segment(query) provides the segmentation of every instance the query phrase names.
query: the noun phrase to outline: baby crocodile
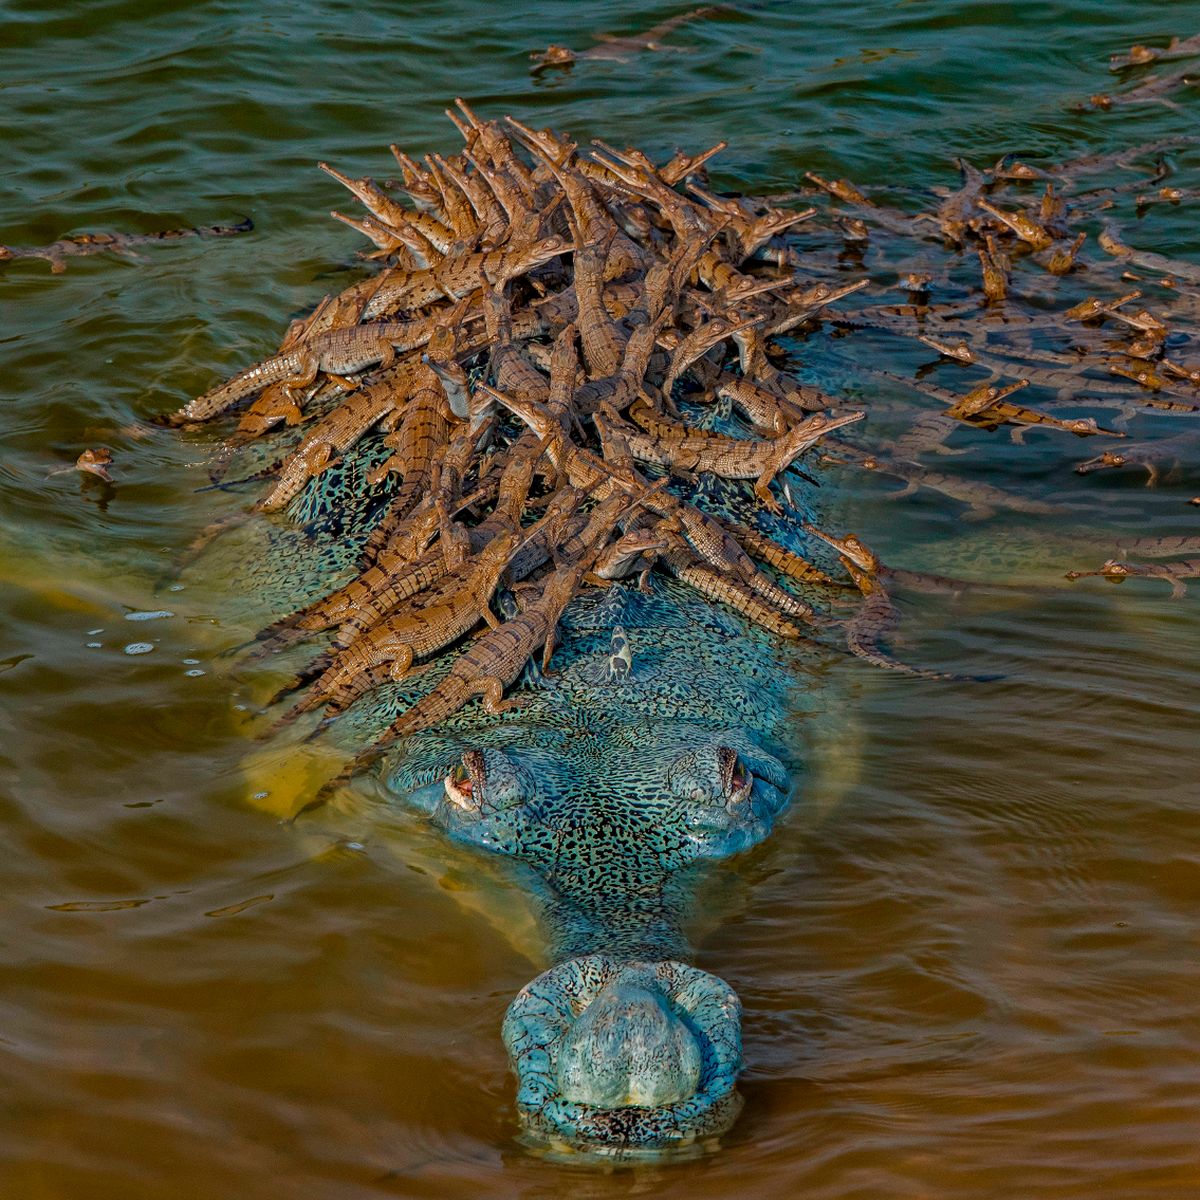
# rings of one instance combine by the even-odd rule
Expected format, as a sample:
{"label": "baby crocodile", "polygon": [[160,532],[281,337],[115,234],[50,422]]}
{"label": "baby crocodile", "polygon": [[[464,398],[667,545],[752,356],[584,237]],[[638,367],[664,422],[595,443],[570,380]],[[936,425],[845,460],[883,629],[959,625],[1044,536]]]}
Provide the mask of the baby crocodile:
{"label": "baby crocodile", "polygon": [[1076,473],[1082,475],[1105,469],[1114,469],[1130,466],[1143,466],[1148,473],[1147,486],[1156,486],[1161,473],[1162,464],[1179,461],[1184,455],[1195,451],[1199,436],[1195,430],[1171,438],[1124,444],[1120,451],[1105,451],[1097,456],[1078,464],[1075,469]]}
{"label": "baby crocodile", "polygon": [[1097,571],[1069,571],[1064,578],[1071,580],[1089,576],[1102,576],[1113,583],[1120,583],[1131,576],[1162,579],[1172,583],[1172,599],[1182,598],[1186,592],[1185,579],[1200,578],[1200,558],[1182,561],[1142,564],[1112,559],[1108,560]]}
{"label": "baby crocodile", "polygon": [[426,344],[435,331],[433,321],[420,319],[415,321],[380,322],[335,329],[318,335],[296,347],[241,370],[224,383],[191,401],[173,416],[174,423],[208,420],[273,384],[286,383],[291,390],[309,386],[321,371],[350,389],[354,386],[346,378],[372,366],[390,367],[398,352],[409,351]]}
{"label": "baby crocodile", "polygon": [[39,247],[20,247],[0,245],[0,263],[25,258],[42,258],[49,262],[53,273],[65,272],[67,258],[109,252],[138,257],[132,247],[157,244],[193,237],[225,237],[251,231],[255,227],[249,217],[235,224],[175,229],[146,234],[112,233],[85,233],[66,236],[48,245]]}
{"label": "baby crocodile", "polygon": [[981,482],[930,471],[916,464],[868,453],[839,443],[834,455],[842,456],[866,469],[897,477],[906,481],[904,488],[889,495],[889,499],[900,499],[914,494],[923,486],[969,505],[966,519],[981,520],[991,517],[998,508],[1036,514],[1053,514],[1059,511],[1057,506],[1027,498]]}
{"label": "baby crocodile", "polygon": [[562,45],[552,44],[543,51],[532,52],[530,58],[535,62],[530,72],[537,74],[549,68],[569,68],[579,61],[592,60],[624,61],[641,51],[669,49],[660,44],[661,40],[676,29],[690,22],[717,16],[729,10],[719,4],[692,9],[661,22],[642,34],[625,36],[595,35],[600,44],[578,51]]}

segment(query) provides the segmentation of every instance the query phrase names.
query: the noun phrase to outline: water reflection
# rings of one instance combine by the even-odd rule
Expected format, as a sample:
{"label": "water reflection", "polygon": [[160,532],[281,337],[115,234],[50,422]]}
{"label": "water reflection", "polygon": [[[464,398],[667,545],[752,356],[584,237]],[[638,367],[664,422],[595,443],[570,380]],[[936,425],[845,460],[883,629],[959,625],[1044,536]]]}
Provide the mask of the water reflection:
{"label": "water reflection", "polygon": [[[6,309],[0,687],[0,808],[8,834],[3,965],[4,1179],[20,1197],[496,1195],[724,1195],[735,1189],[792,1196],[1184,1195],[1195,1188],[1196,993],[1195,596],[1173,603],[1160,583],[1060,582],[1068,561],[1052,538],[1194,531],[1194,465],[1147,491],[1135,475],[1099,477],[1071,522],[993,520],[973,548],[952,501],[890,502],[878,480],[847,481],[846,521],[913,568],[1031,582],[1029,595],[910,605],[904,627],[925,660],[986,662],[1008,678],[970,694],[855,672],[813,739],[806,797],[770,841],[718,884],[698,964],[729,979],[746,1003],[747,1111],[718,1154],[700,1162],[599,1173],[533,1159],[519,1143],[497,1024],[540,952],[519,889],[401,818],[354,812],[296,827],[279,821],[323,764],[245,758],[251,705],[217,655],[254,631],[253,603],[216,575],[169,596],[154,587],[202,521],[246,502],[239,494],[196,496],[209,443],[150,428],[144,421],[255,354],[353,267],[349,239],[321,213],[341,198],[310,165],[317,156],[372,172],[387,141],[445,149],[444,103],[456,93],[585,135],[612,132],[662,153],[728,136],[735,152],[714,170],[715,187],[793,188],[804,170],[913,187],[954,183],[953,154],[984,164],[1007,150],[1050,159],[1193,130],[1190,106],[1073,114],[1065,105],[1102,87],[1105,55],[1150,37],[1144,5],[944,6],[810,12],[762,4],[685,39],[691,52],[603,65],[531,84],[526,51],[607,27],[638,28],[670,13],[550,3],[521,21],[486,7],[432,5],[404,15],[328,10],[295,5],[231,23],[223,12],[162,12],[125,0],[90,15],[26,4],[9,16],[4,49],[9,168],[2,241],[40,245],[72,229],[154,229],[253,214],[259,228],[241,240],[166,246],[137,261],[81,259],[58,277],[34,261],[0,267]],[[1149,205],[1131,242],[1194,262],[1199,249],[1189,206]],[[115,452],[114,482],[49,473],[101,440]],[[1034,440],[1029,458],[992,452],[1005,469],[1069,473],[1071,453]],[[124,614],[163,609],[177,616],[127,627]],[[1192,152],[1169,156],[1189,190]]]}

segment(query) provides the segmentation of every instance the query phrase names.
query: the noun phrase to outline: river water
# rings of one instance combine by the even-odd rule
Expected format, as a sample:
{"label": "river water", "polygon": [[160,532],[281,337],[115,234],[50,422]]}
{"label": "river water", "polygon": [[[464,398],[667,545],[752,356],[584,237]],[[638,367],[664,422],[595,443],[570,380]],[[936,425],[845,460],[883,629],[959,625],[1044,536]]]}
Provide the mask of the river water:
{"label": "river water", "polygon": [[[273,347],[286,321],[347,280],[358,238],[325,214],[350,203],[314,161],[386,176],[389,144],[450,151],[457,139],[441,111],[459,93],[481,108],[665,154],[729,139],[712,184],[763,191],[795,188],[805,169],[908,190],[956,184],[955,155],[985,166],[1007,150],[1047,162],[1196,131],[1197,93],[1100,114],[1071,106],[1110,85],[1108,54],[1200,28],[1195,5],[1047,3],[744,4],[670,34],[678,49],[530,77],[528,52],[556,41],[589,46],[591,31],[638,32],[679,9],[623,3],[312,5],[0,3],[0,241],[34,246],[80,230],[147,231],[254,218],[253,234],[73,260],[61,275],[37,259],[0,265],[0,580],[0,804],[5,850],[0,877],[0,1193],[14,1200],[577,1196],[1178,1197],[1200,1194],[1200,906],[1195,593],[1172,601],[1163,582],[1062,581],[1068,566],[1097,566],[1121,534],[1197,534],[1200,450],[1150,490],[1139,472],[1072,475],[1093,444],[1033,433],[1025,456],[997,437],[972,442],[976,465],[1026,475],[1066,496],[1070,517],[962,520],[962,506],[933,492],[891,502],[891,483],[847,476],[839,511],[893,563],[1033,584],[1021,594],[903,600],[907,657],[1005,674],[992,685],[941,684],[884,675],[854,661],[806,678],[831,698],[801,794],[767,846],[725,869],[721,921],[704,923],[697,962],[733,983],[746,1005],[746,1111],[717,1154],[689,1162],[604,1172],[540,1159],[521,1146],[498,1026],[509,997],[533,975],[539,948],[514,891],[408,818],[281,823],[305,788],[302,764],[268,753],[246,766],[251,714],[221,652],[253,632],[254,600],[212,575],[172,591],[170,564],[198,528],[245,497],[201,492],[213,435],[159,430],[147,421]],[[1136,225],[1137,246],[1198,261],[1195,199],[1149,209]],[[113,485],[60,468],[99,444],[114,450]],[[1196,149],[1176,155],[1179,186],[1196,187]],[[1165,428],[1138,416],[1131,432],[1146,438]]]}

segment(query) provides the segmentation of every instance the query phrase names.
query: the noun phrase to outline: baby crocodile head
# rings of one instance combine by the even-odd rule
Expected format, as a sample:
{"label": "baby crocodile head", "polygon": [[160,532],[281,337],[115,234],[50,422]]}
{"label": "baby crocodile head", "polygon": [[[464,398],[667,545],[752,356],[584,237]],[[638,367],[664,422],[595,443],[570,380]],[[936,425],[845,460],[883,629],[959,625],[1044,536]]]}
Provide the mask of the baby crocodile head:
{"label": "baby crocodile head", "polygon": [[1122,453],[1105,450],[1103,453],[1077,465],[1075,471],[1079,474],[1087,474],[1098,470],[1119,468],[1129,463],[1129,455]]}

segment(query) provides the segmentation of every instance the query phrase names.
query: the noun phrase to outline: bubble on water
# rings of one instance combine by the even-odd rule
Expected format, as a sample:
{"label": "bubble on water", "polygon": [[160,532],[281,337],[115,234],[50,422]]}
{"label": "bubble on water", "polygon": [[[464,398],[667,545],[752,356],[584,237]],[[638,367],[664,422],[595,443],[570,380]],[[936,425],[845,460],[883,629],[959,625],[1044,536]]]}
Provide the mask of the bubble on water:
{"label": "bubble on water", "polygon": [[233,707],[235,711],[243,712],[247,711],[247,706],[243,704],[239,703],[235,703]]}
{"label": "bubble on water", "polygon": [[158,619],[174,617],[176,614],[168,610],[149,610],[145,611],[133,611],[125,614],[125,619],[129,621],[146,621]]}
{"label": "bubble on water", "polygon": [[100,634],[104,632],[104,628],[98,628],[87,631],[87,636],[95,636]]}
{"label": "bubble on water", "polygon": [[264,799],[268,797],[270,793],[264,790],[254,793],[252,798],[256,800]]}
{"label": "bubble on water", "polygon": [[125,646],[123,652],[128,655],[139,655],[148,653],[153,651],[155,647],[152,643],[144,642],[135,642]]}
{"label": "bubble on water", "polygon": [[193,666],[199,664],[201,660],[194,658],[186,658],[180,661],[185,665]]}
{"label": "bubble on water", "polygon": [[203,676],[207,673],[203,669],[193,668],[184,672],[185,676],[192,677],[198,677]]}
{"label": "bubble on water", "polygon": [[103,648],[103,643],[95,641],[86,643],[86,648]]}
{"label": "bubble on water", "polygon": [[169,586],[167,590],[173,592],[179,592],[185,589],[185,585],[181,583],[174,583]]}

